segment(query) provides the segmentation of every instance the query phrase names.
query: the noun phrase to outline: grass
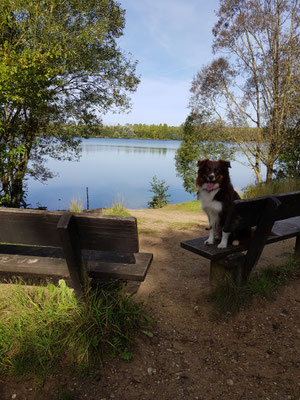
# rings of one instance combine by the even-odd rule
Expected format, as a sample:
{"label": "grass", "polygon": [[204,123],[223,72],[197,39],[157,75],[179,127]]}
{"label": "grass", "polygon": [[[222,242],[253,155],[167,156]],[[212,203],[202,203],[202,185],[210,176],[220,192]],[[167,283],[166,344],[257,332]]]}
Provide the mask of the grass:
{"label": "grass", "polygon": [[103,210],[103,215],[114,215],[119,216],[130,217],[131,215],[127,210],[120,198],[118,198],[118,200],[114,202],[113,203],[111,208]]}
{"label": "grass", "polygon": [[20,284],[14,285],[7,289],[5,299],[1,300],[0,315],[0,374],[30,374],[43,381],[48,374],[55,373],[63,368],[72,371],[88,371],[91,366],[106,356],[114,357],[119,356],[126,361],[133,357],[131,350],[136,331],[143,332],[150,337],[151,320],[144,314],[141,303],[133,301],[132,296],[125,293],[124,289],[111,285],[88,294],[85,303],[79,303],[73,293],[62,279],[58,287],[53,285],[29,288]]}
{"label": "grass", "polygon": [[174,211],[172,210],[179,211],[186,211],[197,212],[201,211],[201,204],[199,201],[195,200],[196,201],[192,201],[181,203],[168,205],[162,208],[165,210],[167,210]]}
{"label": "grass", "polygon": [[171,229],[191,229],[189,228],[200,226],[200,224],[196,222],[171,222],[173,223],[169,223],[168,226]]}
{"label": "grass", "polygon": [[76,213],[80,213],[84,210],[83,209],[82,203],[80,199],[72,199],[70,206],[70,211]]}
{"label": "grass", "polygon": [[274,180],[268,183],[264,183],[257,185],[250,185],[245,188],[243,194],[242,198],[252,198],[266,196],[274,194],[284,193],[296,191],[300,190],[300,179],[296,179],[278,180]]}
{"label": "grass", "polygon": [[255,297],[272,298],[277,290],[283,285],[287,284],[290,279],[300,276],[300,270],[299,259],[291,259],[286,265],[279,267],[269,267],[264,269],[259,273],[253,273],[246,285],[240,286],[232,284],[225,284],[220,286],[211,294],[210,298],[213,303],[214,309],[218,317],[223,317],[236,314],[244,307],[250,305]]}

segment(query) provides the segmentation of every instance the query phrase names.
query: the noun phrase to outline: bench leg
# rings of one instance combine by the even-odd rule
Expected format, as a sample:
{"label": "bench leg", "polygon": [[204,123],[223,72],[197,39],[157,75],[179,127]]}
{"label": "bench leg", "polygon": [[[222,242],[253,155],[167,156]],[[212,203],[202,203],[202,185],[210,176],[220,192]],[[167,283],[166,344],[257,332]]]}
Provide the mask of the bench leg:
{"label": "bench leg", "polygon": [[57,229],[61,238],[62,246],[66,259],[67,264],[74,289],[76,295],[79,299],[83,298],[87,279],[87,274],[83,263],[79,241],[74,217],[71,213],[67,213],[62,215],[57,225]]}
{"label": "bench leg", "polygon": [[295,257],[300,258],[300,236],[299,234],[296,238],[295,251]]}
{"label": "bench leg", "polygon": [[211,261],[210,272],[210,285],[212,289],[223,284],[231,284],[240,285],[242,282],[242,269],[245,256],[241,253],[237,253],[220,260]]}

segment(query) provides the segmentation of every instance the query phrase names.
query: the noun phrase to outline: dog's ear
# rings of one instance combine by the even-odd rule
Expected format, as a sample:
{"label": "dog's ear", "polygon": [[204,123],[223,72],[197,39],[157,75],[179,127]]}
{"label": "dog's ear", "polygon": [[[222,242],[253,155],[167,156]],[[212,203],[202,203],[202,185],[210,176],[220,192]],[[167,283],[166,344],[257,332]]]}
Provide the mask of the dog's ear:
{"label": "dog's ear", "polygon": [[227,168],[231,168],[231,165],[229,161],[221,160],[219,160],[219,163],[223,165],[221,166],[223,166]]}
{"label": "dog's ear", "polygon": [[210,160],[209,159],[205,159],[203,160],[199,160],[197,164],[197,165],[199,169],[203,167],[205,164],[206,163]]}

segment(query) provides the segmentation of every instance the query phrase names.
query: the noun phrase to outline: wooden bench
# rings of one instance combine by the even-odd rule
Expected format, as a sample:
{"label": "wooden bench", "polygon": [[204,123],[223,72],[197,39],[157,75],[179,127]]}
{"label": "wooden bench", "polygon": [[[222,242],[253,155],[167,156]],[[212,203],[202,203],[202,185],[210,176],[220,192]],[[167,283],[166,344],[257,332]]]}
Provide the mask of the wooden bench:
{"label": "wooden bench", "polygon": [[104,216],[96,216],[85,214],[76,214],[54,211],[45,211],[21,209],[0,208],[0,278],[10,278],[14,276],[25,278],[40,279],[54,278],[56,280],[63,278],[67,280],[75,290],[77,296],[82,296],[84,292],[85,279],[86,275],[94,281],[108,279],[143,281],[151,264],[153,255],[149,253],[139,253],[138,231],[136,218],[132,217]]}
{"label": "wooden bench", "polygon": [[265,245],[291,238],[296,237],[295,253],[296,257],[300,257],[300,191],[252,199],[235,201],[231,208],[224,226],[224,232],[230,232],[249,227],[256,227],[250,240],[246,243],[236,246],[230,245],[224,249],[218,249],[217,245],[205,245],[204,242],[208,237],[202,237],[181,242],[181,246],[185,249],[200,255],[210,260],[210,285],[214,287],[229,279],[232,280],[238,284],[246,282],[253,268],[257,263]]}

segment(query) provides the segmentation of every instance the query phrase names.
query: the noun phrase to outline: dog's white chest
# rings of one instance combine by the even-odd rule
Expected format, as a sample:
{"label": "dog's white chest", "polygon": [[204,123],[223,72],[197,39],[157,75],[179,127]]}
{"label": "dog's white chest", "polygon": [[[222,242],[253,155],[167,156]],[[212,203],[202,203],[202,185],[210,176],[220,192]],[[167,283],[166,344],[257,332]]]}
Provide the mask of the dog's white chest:
{"label": "dog's white chest", "polygon": [[216,213],[220,213],[222,210],[222,204],[220,201],[214,200],[213,199],[220,189],[218,188],[208,192],[207,190],[200,190],[198,193],[198,200],[200,200],[202,205],[202,209],[207,212],[212,211]]}

